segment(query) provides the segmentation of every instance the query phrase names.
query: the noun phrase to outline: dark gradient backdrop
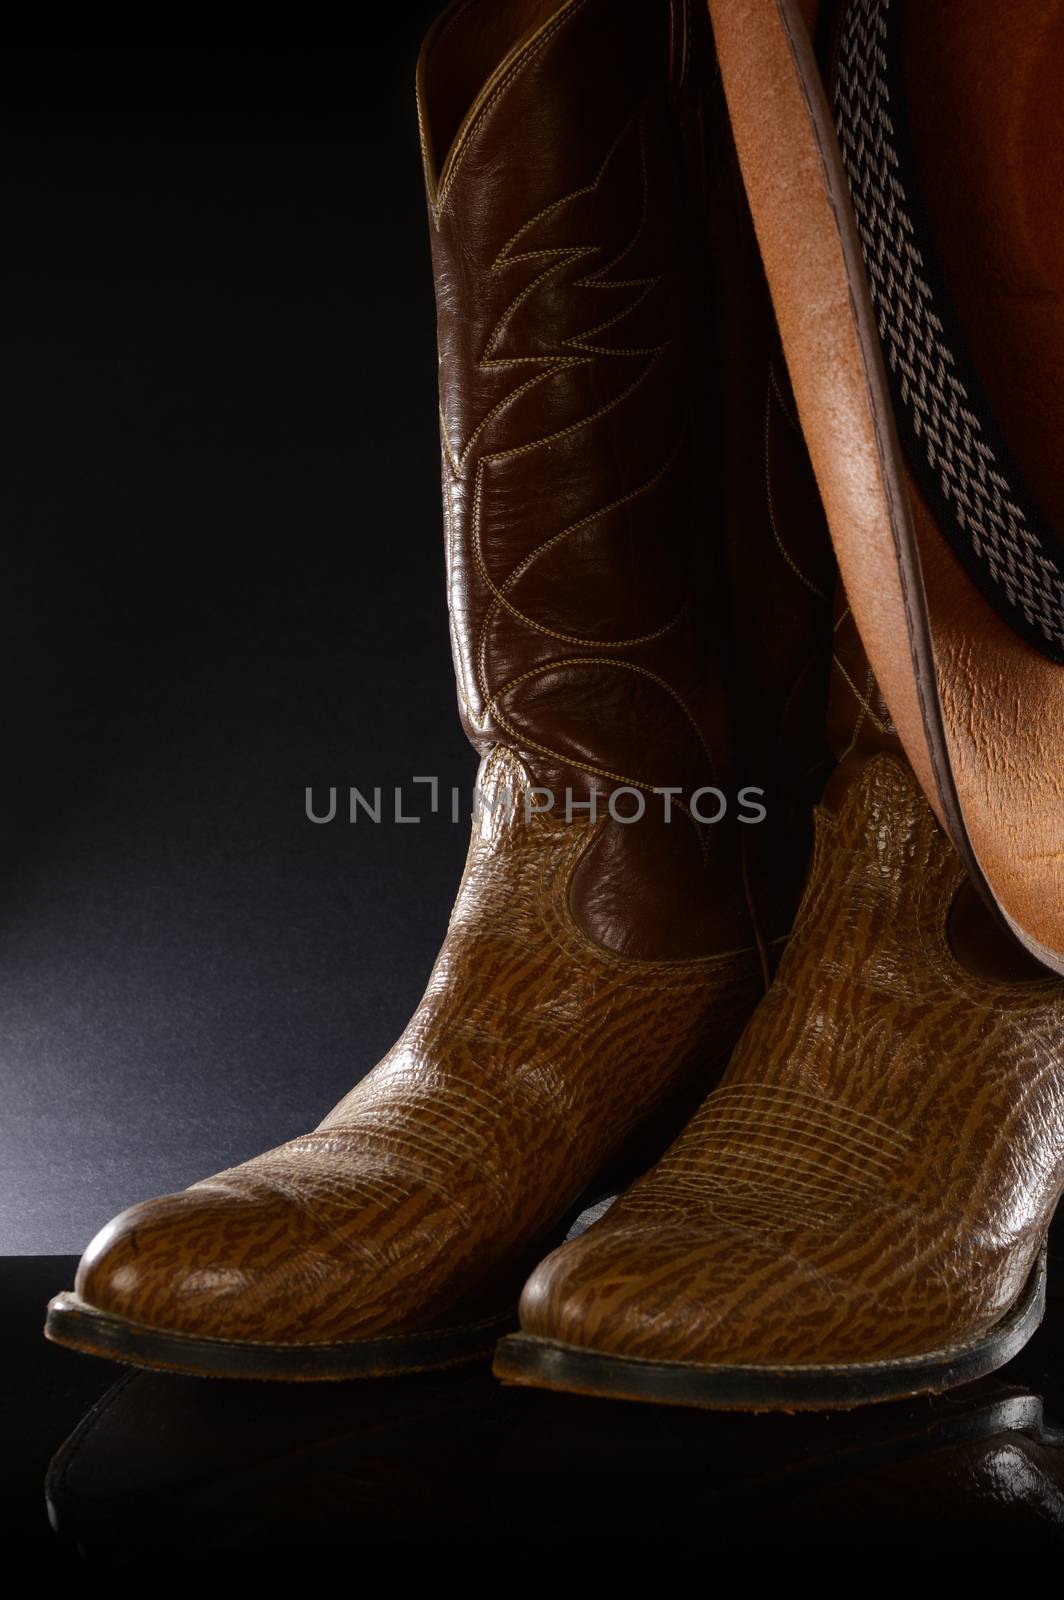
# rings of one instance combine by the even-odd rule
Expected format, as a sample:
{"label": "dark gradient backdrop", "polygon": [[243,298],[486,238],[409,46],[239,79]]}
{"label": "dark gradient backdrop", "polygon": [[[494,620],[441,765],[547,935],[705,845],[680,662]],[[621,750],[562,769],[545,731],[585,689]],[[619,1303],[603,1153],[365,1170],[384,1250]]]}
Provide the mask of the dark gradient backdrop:
{"label": "dark gradient backdrop", "polygon": [[119,1207],[240,1160],[311,1125],[389,1045],[418,997],[442,931],[464,853],[465,831],[441,819],[407,827],[314,827],[303,818],[305,784],[391,784],[424,772],[467,786],[474,764],[456,724],[449,665],[438,483],[434,323],[412,85],[417,42],[435,7],[396,3],[355,51],[6,51],[0,85],[0,194],[3,212],[0,712],[6,768],[0,806],[0,1254],[76,1252]]}

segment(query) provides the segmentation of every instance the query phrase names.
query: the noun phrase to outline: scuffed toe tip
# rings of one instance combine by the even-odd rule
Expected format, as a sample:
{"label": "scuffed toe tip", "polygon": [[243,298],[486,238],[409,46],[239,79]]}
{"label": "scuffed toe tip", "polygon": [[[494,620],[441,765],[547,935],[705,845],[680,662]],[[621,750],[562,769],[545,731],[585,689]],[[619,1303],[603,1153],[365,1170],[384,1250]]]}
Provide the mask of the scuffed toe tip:
{"label": "scuffed toe tip", "polygon": [[[234,1170],[182,1191],[130,1207],[101,1229],[84,1254],[76,1276],[75,1294],[87,1309],[148,1330],[202,1340],[288,1346],[401,1336],[431,1328],[431,1292],[444,1296],[451,1286],[442,1273],[448,1262],[440,1233],[405,1225],[400,1234],[395,1216],[403,1207],[391,1191],[384,1202],[353,1206],[342,1196],[307,1192],[307,1184],[285,1172]],[[421,1288],[420,1300],[410,1293],[414,1282]]]}
{"label": "scuffed toe tip", "polygon": [[247,1274],[224,1255],[220,1244],[229,1237],[230,1246],[238,1242],[227,1228],[216,1198],[185,1191],[132,1206],[104,1226],[89,1243],[76,1272],[75,1291],[84,1303],[95,1310],[145,1326],[192,1334],[225,1334],[224,1309],[235,1305],[247,1288]]}

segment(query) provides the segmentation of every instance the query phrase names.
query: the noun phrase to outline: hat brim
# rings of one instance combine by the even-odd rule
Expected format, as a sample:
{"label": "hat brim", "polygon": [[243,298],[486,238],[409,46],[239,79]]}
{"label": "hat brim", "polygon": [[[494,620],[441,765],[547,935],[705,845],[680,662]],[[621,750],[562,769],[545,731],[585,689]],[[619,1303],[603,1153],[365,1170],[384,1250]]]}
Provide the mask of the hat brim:
{"label": "hat brim", "polygon": [[901,447],[845,166],[807,21],[799,0],[708,0],[738,154],[803,428],[822,495],[845,589],[867,654],[917,777],[977,887],[1020,943],[1048,969],[1064,975],[1064,669],[1006,624],[978,590],[949,546],[908,468]]}

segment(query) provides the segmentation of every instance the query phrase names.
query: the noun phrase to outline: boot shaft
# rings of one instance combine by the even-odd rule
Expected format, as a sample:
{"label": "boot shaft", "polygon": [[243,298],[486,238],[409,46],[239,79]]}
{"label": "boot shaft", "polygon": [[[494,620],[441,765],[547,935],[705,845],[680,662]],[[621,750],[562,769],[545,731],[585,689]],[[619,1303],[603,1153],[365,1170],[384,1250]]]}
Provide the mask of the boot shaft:
{"label": "boot shaft", "polygon": [[711,50],[702,8],[663,0],[574,0],[536,5],[469,0],[447,12],[427,39],[419,66],[419,96],[438,313],[442,452],[450,616],[458,694],[465,731],[482,755],[497,743],[521,751],[539,783],[563,778],[578,788],[679,786],[684,792],[722,780],[729,758],[719,671],[720,605],[706,502],[712,434],[707,424],[706,253],[700,153],[700,89],[691,80]]}

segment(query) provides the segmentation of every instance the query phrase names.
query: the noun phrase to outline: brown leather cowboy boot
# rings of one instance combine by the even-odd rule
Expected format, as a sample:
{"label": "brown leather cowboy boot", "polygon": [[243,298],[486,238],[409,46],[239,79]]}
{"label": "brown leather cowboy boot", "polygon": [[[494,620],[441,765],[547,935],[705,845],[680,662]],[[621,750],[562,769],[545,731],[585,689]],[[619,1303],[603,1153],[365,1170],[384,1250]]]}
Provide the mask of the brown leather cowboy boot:
{"label": "brown leather cowboy boot", "polygon": [[533,1273],[521,1299],[522,1333],[501,1341],[495,1369],[506,1380],[618,1397],[727,1409],[826,1409],[944,1389],[996,1369],[1028,1340],[1044,1306],[1045,1238],[1064,1170],[1064,982],[1035,965],[986,910],[907,763],[847,610],[840,616],[832,694],[832,732],[841,760],[817,816],[817,843],[805,897],[774,983],[744,1034],[723,1079],[664,1158],[581,1237],[557,1250]]}
{"label": "brown leather cowboy boot", "polygon": [[709,62],[706,17],[678,0],[463,0],[444,15],[424,44],[417,80],[437,293],[449,601],[461,716],[481,760],[482,805],[446,940],[417,1011],[396,1046],[313,1132],[183,1191],[133,1207],[103,1229],[83,1257],[74,1291],[51,1303],[47,1333],[60,1342],[143,1365],[262,1378],[334,1378],[446,1364],[490,1347],[531,1264],[611,1170],[638,1171],[719,1072],[764,986],[743,869],[735,795],[722,822],[705,790],[735,778],[724,715],[720,538],[705,496],[719,469],[705,322],[702,72]]}
{"label": "brown leather cowboy boot", "polygon": [[1045,1236],[1064,1183],[1064,983],[1064,888],[1064,551],[1064,482],[1059,471],[1062,261],[1053,179],[1060,159],[1059,100],[1051,88],[1064,55],[1062,8],[978,0],[903,9],[896,0],[847,0],[824,10],[819,65],[809,29],[817,0],[709,0],[733,127],[802,420],[869,666],[839,658],[865,705],[825,799],[809,886],[776,982],[745,1033],[723,1082],[664,1160],[587,1235],[540,1267],[522,1297],[524,1336],[503,1346],[498,1369],[513,1379],[711,1406],[838,1406],[947,1387],[998,1366],[1029,1337],[1042,1312]]}

